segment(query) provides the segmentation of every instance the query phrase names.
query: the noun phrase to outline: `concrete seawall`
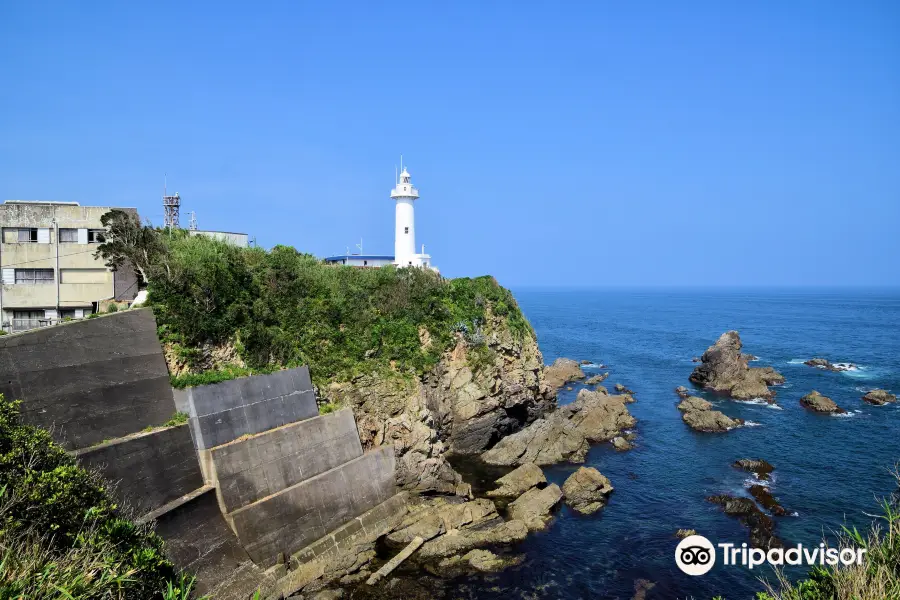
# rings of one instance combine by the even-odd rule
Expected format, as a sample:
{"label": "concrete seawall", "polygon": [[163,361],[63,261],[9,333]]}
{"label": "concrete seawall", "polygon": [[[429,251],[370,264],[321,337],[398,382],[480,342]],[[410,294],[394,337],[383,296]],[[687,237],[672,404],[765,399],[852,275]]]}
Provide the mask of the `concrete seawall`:
{"label": "concrete seawall", "polygon": [[175,412],[167,368],[157,336],[155,318],[148,308],[35,330],[25,333],[0,337],[0,392],[8,398],[22,399],[22,417],[28,423],[52,430],[56,440],[71,449],[83,448],[166,422]]}
{"label": "concrete seawall", "polygon": [[[405,501],[396,495],[394,448],[386,445],[364,454],[351,409],[319,416],[308,368],[303,367],[182,390],[172,390],[152,311],[144,308],[0,338],[0,393],[21,400],[24,421],[45,428],[86,467],[97,470],[113,483],[114,493],[139,514],[142,522],[154,521],[175,564],[197,576],[197,591],[224,600],[248,598],[255,590],[275,587],[274,573],[265,570],[284,556],[308,556],[311,562],[353,540],[377,536],[405,510]],[[177,411],[188,414],[188,424],[159,428]]]}
{"label": "concrete seawall", "polygon": [[74,452],[82,465],[102,472],[105,477],[117,486],[116,492],[142,515],[154,510],[203,486],[203,480],[191,439],[189,427],[185,424],[178,426],[140,433]]}

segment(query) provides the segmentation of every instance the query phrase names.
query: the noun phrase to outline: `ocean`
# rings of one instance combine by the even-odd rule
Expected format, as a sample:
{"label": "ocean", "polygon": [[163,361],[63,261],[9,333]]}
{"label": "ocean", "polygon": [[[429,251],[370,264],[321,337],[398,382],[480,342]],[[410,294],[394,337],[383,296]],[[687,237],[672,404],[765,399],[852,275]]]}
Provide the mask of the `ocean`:
{"label": "ocean", "polygon": [[[776,517],[776,533],[786,544],[816,546],[844,525],[868,528],[878,501],[898,490],[891,472],[900,458],[900,403],[879,407],[866,404],[860,398],[870,388],[884,388],[900,394],[900,291],[746,291],[695,291],[555,290],[522,289],[513,291],[536,332],[546,363],[562,356],[609,367],[586,366],[587,375],[609,371],[608,388],[619,382],[633,390],[638,401],[628,407],[637,420],[635,449],[618,453],[607,444],[593,447],[585,462],[608,476],[615,488],[607,507],[591,516],[580,516],[563,505],[546,531],[534,534],[512,550],[525,556],[523,563],[500,574],[467,578],[451,583],[449,598],[633,598],[637,579],[655,583],[646,599],[711,598],[719,593],[729,600],[748,599],[763,588],[759,577],[772,577],[771,569],[716,565],[711,572],[695,578],[682,573],[673,561],[678,528],[693,528],[713,542],[749,543],[748,529],[704,498],[716,494],[746,495],[753,476],[730,466],[738,458],[763,458],[775,466],[769,489],[792,516]],[[754,425],[719,434],[694,433],[681,420],[674,388],[688,383],[696,358],[724,332],[732,329],[739,330],[746,352],[760,357],[752,366],[772,366],[786,377],[786,384],[777,387],[776,408],[762,403],[741,403],[698,392],[728,416],[739,417]],[[813,414],[799,405],[799,398],[816,389],[850,412],[841,417]],[[860,365],[856,371],[828,372],[801,364],[812,356]],[[549,480],[561,484],[579,465],[564,464],[543,468]],[[559,403],[572,402],[581,386],[560,393]],[[492,473],[486,469],[477,484],[485,486]]]}

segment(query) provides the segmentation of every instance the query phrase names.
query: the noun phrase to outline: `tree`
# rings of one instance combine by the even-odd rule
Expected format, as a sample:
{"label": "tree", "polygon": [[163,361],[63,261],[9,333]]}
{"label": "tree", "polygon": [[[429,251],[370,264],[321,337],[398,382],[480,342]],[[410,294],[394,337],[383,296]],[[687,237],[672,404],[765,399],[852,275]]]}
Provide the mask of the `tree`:
{"label": "tree", "polygon": [[148,282],[156,269],[165,269],[167,275],[170,275],[167,258],[168,250],[159,231],[148,225],[142,224],[137,214],[133,212],[114,209],[103,215],[100,221],[107,231],[104,243],[100,244],[95,254],[95,258],[101,258],[106,261],[106,266],[113,270],[131,266],[141,281]]}

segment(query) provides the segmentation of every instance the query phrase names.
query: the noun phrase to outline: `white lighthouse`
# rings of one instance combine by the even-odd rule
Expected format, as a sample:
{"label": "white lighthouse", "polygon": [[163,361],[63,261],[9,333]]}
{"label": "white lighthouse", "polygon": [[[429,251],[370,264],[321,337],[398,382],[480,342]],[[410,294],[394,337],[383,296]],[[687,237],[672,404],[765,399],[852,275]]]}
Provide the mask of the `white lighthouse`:
{"label": "white lighthouse", "polygon": [[405,167],[403,168],[395,187],[391,192],[391,198],[395,200],[396,205],[395,220],[395,245],[394,264],[400,267],[407,267],[412,266],[430,268],[430,256],[424,253],[424,245],[421,253],[416,253],[415,237],[414,204],[419,197],[418,190],[412,185],[410,175]]}

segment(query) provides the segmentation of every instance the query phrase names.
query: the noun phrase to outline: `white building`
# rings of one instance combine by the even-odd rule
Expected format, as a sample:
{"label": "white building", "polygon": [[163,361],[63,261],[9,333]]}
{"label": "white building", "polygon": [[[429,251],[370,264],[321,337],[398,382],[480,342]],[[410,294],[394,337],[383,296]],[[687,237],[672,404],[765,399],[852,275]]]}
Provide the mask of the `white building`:
{"label": "white building", "polygon": [[419,196],[418,190],[411,184],[411,176],[406,168],[402,168],[399,178],[391,192],[391,197],[395,202],[395,252],[393,256],[379,255],[348,254],[328,257],[324,260],[328,263],[360,267],[379,267],[391,264],[401,267],[421,267],[438,271],[431,263],[431,257],[424,252],[424,244],[420,253],[416,253],[414,205]]}

